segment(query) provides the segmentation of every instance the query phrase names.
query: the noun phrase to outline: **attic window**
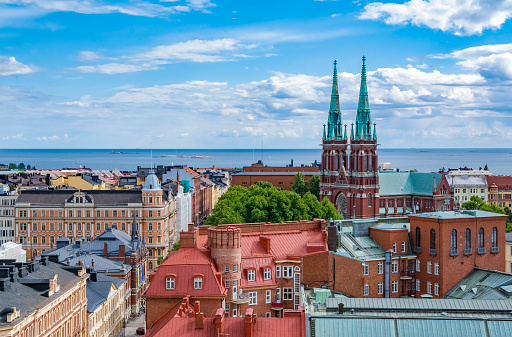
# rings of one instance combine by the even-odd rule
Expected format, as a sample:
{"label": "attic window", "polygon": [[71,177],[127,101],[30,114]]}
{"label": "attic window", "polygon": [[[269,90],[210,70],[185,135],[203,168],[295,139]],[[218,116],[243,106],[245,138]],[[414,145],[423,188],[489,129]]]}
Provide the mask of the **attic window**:
{"label": "attic window", "polygon": [[247,273],[248,277],[248,281],[255,281],[255,270],[253,269],[249,269]]}
{"label": "attic window", "polygon": [[203,281],[203,277],[201,276],[197,276],[195,277],[194,278],[194,289],[202,289]]}
{"label": "attic window", "polygon": [[173,276],[168,276],[166,279],[166,289],[171,290],[175,289],[175,275],[171,275]]}

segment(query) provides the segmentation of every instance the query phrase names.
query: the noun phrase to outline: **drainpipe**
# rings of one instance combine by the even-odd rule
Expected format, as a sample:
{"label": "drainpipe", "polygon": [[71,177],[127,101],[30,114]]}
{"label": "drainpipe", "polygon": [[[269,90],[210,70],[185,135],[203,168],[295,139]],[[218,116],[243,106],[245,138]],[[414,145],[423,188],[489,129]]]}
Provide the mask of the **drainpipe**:
{"label": "drainpipe", "polygon": [[390,267],[392,251],[390,250],[389,250],[385,252],[385,259],[384,278],[384,290],[385,298],[389,298],[390,296],[389,286],[390,278]]}

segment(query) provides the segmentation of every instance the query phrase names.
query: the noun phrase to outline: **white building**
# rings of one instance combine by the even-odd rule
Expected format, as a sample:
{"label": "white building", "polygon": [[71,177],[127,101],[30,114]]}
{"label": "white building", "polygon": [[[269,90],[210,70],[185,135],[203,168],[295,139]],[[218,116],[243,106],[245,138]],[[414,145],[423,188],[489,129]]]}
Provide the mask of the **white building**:
{"label": "white building", "polygon": [[15,242],[14,221],[14,212],[16,201],[19,195],[15,192],[11,192],[7,184],[0,184],[0,245],[7,242]]}
{"label": "white building", "polygon": [[26,262],[26,251],[23,249],[21,244],[17,244],[13,242],[5,242],[7,243],[3,243],[0,247],[0,259],[15,259],[17,263],[18,262]]}
{"label": "white building", "polygon": [[177,206],[177,215],[176,226],[178,233],[182,231],[188,231],[188,223],[192,222],[192,202],[190,193],[184,193],[184,188],[180,184],[178,187],[178,192],[176,198]]}

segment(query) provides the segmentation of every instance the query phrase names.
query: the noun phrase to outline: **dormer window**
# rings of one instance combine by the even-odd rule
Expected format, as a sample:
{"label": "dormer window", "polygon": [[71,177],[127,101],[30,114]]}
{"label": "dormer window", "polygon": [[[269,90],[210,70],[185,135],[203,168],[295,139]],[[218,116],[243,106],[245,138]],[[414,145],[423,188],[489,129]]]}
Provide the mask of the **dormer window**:
{"label": "dormer window", "polygon": [[264,280],[268,280],[271,279],[271,269],[269,268],[265,268],[264,271]]}
{"label": "dormer window", "polygon": [[175,277],[173,276],[168,276],[166,279],[166,289],[171,290],[175,289]]}
{"label": "dormer window", "polygon": [[250,269],[249,271],[248,269],[248,281],[255,281],[255,271],[254,269]]}
{"label": "dormer window", "polygon": [[197,276],[195,277],[194,278],[194,289],[202,289],[203,281],[203,277],[201,276]]}

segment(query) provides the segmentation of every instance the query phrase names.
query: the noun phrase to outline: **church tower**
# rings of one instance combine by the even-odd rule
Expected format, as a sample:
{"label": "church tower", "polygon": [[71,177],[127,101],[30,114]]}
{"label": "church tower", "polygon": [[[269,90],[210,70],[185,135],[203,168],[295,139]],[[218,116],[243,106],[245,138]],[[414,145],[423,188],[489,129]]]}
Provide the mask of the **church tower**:
{"label": "church tower", "polygon": [[[324,133],[322,145],[323,151],[322,157],[321,190],[322,197],[328,197],[330,201],[334,203],[339,213],[345,218],[371,218],[379,216],[379,191],[376,124],[372,125],[367,91],[365,57],[363,56],[360,91],[355,125],[351,124],[350,144],[347,144],[346,129],[339,142],[329,139],[329,127],[327,134]],[[329,114],[328,124],[331,124],[331,111],[333,107],[333,96],[335,96],[339,112],[337,76],[333,80],[333,93],[331,97],[331,106]],[[341,113],[338,122],[341,126]],[[346,151],[349,145],[351,151]]]}

